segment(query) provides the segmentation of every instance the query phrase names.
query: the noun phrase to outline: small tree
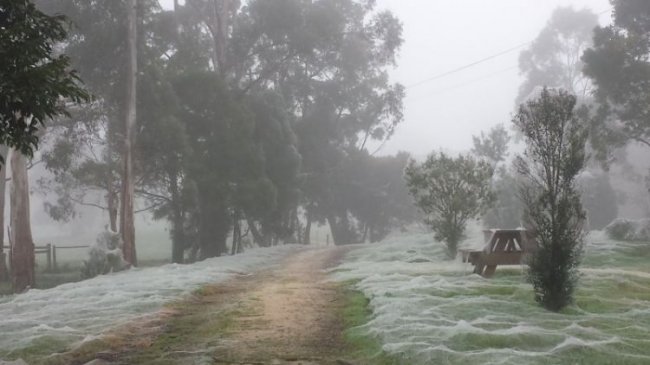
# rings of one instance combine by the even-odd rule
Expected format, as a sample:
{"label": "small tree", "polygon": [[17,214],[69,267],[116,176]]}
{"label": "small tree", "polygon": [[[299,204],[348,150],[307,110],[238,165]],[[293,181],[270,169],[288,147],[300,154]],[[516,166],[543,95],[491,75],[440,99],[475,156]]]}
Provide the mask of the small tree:
{"label": "small tree", "polygon": [[459,243],[463,238],[466,225],[469,220],[478,218],[492,203],[494,198],[491,188],[491,178],[493,170],[489,162],[478,160],[469,155],[461,155],[455,158],[441,152],[431,154],[423,164],[418,165],[415,161],[411,160],[405,170],[405,176],[409,190],[414,199],[416,204],[426,216],[426,222],[433,229],[436,239],[446,242],[449,258],[455,257]]}
{"label": "small tree", "polygon": [[544,87],[539,98],[529,101],[522,105],[513,120],[514,124],[521,130],[527,145],[524,155],[517,157],[516,165],[524,180],[521,186],[521,195],[525,208],[525,220],[529,228],[536,232],[539,248],[530,258],[528,277],[534,288],[536,301],[549,310],[558,311],[571,302],[578,277],[578,269],[583,243],[583,235],[582,224],[585,217],[575,179],[584,167],[586,159],[585,148],[587,133],[574,113],[577,98],[564,91],[550,91]]}

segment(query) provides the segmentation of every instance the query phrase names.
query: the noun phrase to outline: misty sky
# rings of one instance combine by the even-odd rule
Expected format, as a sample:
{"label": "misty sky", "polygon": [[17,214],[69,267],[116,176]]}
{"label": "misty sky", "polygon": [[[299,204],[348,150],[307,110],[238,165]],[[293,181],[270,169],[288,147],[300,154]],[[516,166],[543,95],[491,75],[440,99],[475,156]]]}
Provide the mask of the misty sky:
{"label": "misty sky", "polygon": [[[426,79],[457,68],[533,40],[544,26],[554,9],[559,6],[572,6],[578,9],[587,7],[600,14],[601,24],[610,23],[611,7],[607,0],[377,0],[378,7],[392,10],[404,24],[404,42],[393,78],[407,87],[407,96],[405,102],[405,120],[391,140],[382,149],[380,154],[391,154],[404,149],[419,157],[439,148],[456,151],[466,150],[471,147],[471,136],[500,123],[509,124],[518,88],[521,83],[517,66],[521,48],[461,72],[416,86],[411,86]],[[161,0],[163,6],[171,8],[172,0]]]}

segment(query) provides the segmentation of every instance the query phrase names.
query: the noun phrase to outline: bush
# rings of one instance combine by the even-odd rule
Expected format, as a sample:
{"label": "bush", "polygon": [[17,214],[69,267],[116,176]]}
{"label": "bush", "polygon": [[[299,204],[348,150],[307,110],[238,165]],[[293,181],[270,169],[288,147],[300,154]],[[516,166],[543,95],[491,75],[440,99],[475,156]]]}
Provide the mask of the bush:
{"label": "bush", "polygon": [[108,230],[99,234],[95,245],[92,246],[89,251],[89,258],[83,262],[83,266],[81,272],[82,277],[86,279],[126,269],[130,266],[123,258],[121,247],[121,239],[118,233]]}
{"label": "bush", "polygon": [[636,220],[630,220],[621,218],[617,218],[605,227],[605,231],[609,238],[621,241],[650,241],[650,219]]}

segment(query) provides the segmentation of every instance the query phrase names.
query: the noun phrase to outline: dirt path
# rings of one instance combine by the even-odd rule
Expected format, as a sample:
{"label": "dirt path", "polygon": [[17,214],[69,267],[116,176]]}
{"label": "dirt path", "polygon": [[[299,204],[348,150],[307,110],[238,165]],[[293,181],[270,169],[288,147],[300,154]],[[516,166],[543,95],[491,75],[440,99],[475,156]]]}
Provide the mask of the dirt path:
{"label": "dirt path", "polygon": [[[196,292],[193,296],[172,305],[164,311],[158,319],[142,326],[133,325],[106,337],[115,345],[92,356],[98,364],[211,364],[226,365],[261,364],[342,365],[350,363],[343,360],[345,349],[342,333],[344,329],[342,313],[345,303],[345,295],[341,285],[328,281],[325,270],[336,265],[348,248],[306,249],[290,256],[274,269],[260,271],[252,274],[242,273],[235,278],[221,284],[209,285]],[[86,357],[83,361],[65,362],[83,364],[90,358]]]}
{"label": "dirt path", "polygon": [[263,273],[259,284],[247,293],[242,304],[246,311],[243,315],[234,318],[233,326],[236,330],[216,352],[214,358],[221,364],[257,363],[272,364],[314,364],[337,363],[336,358],[343,345],[341,335],[343,328],[339,315],[343,305],[338,285],[327,281],[323,270],[333,265],[341,256],[344,251],[340,248],[320,250],[311,250],[291,256],[280,269]]}

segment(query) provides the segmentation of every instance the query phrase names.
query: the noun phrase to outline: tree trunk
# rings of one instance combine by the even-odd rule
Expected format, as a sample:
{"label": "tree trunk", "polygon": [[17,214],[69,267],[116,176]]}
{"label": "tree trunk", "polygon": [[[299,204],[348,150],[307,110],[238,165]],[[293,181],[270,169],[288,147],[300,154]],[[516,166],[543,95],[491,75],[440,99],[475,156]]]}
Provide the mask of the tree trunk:
{"label": "tree trunk", "polygon": [[[292,232],[292,236],[295,238],[295,242],[291,242],[293,243],[302,244],[303,239],[302,236],[303,231],[301,226],[299,217],[298,216],[298,208],[297,206],[292,209],[291,218],[291,224],[290,231]],[[286,245],[286,240],[285,243]]]}
{"label": "tree trunk", "polygon": [[11,165],[12,173],[10,202],[11,238],[11,270],[12,284],[14,292],[19,293],[24,291],[28,288],[33,287],[35,282],[34,273],[35,260],[34,253],[34,245],[31,232],[29,198],[29,191],[27,169],[27,159],[19,152],[14,150],[11,154]]}
{"label": "tree trunk", "polygon": [[4,163],[0,167],[0,282],[4,282],[8,280],[8,272],[6,264],[7,262],[6,254],[4,252],[4,246],[5,208],[6,186],[6,174],[8,151],[8,147],[3,145],[4,146],[0,146],[0,154],[4,160]]}
{"label": "tree trunk", "polygon": [[366,224],[364,224],[364,228],[363,235],[361,241],[361,243],[366,243],[366,240],[368,235],[369,227],[369,226],[366,222]]}
{"label": "tree trunk", "polygon": [[327,217],[328,224],[330,228],[332,239],[335,245],[338,245],[339,239],[338,237],[339,235],[336,218],[332,215],[330,213]]}
{"label": "tree trunk", "polygon": [[175,206],[172,219],[172,263],[184,263],[184,256],[185,250],[184,248],[185,242],[184,220],[182,212],[178,211]]}
{"label": "tree trunk", "polygon": [[233,17],[240,5],[240,0],[211,0],[207,10],[208,14],[207,25],[213,39],[214,49],[214,63],[216,71],[225,78],[227,69],[227,52],[229,32]]}
{"label": "tree trunk", "polygon": [[231,256],[241,252],[241,229],[239,213],[235,212],[233,215],[233,230],[232,239]]}
{"label": "tree trunk", "polygon": [[249,229],[253,236],[254,240],[259,246],[264,247],[268,247],[272,244],[266,240],[259,230],[255,224],[251,219],[247,219],[247,224],[248,222]]}
{"label": "tree trunk", "polygon": [[307,219],[303,241],[304,245],[309,245],[311,242],[311,233],[312,217],[308,210],[307,213]]}
{"label": "tree trunk", "polygon": [[345,245],[354,243],[358,238],[357,233],[351,231],[348,218],[345,214],[340,220],[333,214],[329,214],[327,219],[329,224],[333,240],[335,245]]}
{"label": "tree trunk", "polygon": [[108,191],[106,197],[107,205],[108,209],[109,219],[110,230],[113,232],[118,232],[117,222],[118,214],[118,208],[119,204],[118,199],[118,193],[114,191]]}
{"label": "tree trunk", "polygon": [[211,186],[207,186],[199,190],[199,208],[200,216],[198,236],[200,251],[200,259],[215,257],[228,252],[226,243],[228,235],[230,231],[230,223],[232,216],[228,210],[218,198],[211,197],[209,193]]}
{"label": "tree trunk", "polygon": [[172,263],[184,263],[185,233],[185,219],[178,184],[178,177],[172,172],[169,177],[171,182],[170,188],[171,192],[171,208],[172,230],[171,234],[172,242]]}
{"label": "tree trunk", "polygon": [[133,158],[132,151],[134,140],[134,134],[136,122],[136,92],[137,70],[137,57],[136,38],[137,16],[136,12],[137,0],[130,0],[127,2],[128,10],[128,54],[127,77],[126,103],[125,129],[123,158],[124,162],[124,170],[122,179],[122,196],[121,203],[122,213],[120,217],[121,225],[122,248],[125,261],[129,262],[132,266],[137,266],[137,259],[135,243],[134,208],[133,209],[134,201]]}

